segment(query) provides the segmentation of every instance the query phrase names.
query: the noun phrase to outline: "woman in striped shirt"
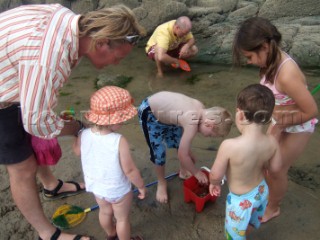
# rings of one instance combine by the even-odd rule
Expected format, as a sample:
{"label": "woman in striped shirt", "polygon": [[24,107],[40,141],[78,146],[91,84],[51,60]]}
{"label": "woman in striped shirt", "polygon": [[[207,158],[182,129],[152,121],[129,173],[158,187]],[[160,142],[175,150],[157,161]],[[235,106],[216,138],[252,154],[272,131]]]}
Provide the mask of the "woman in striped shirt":
{"label": "woman in striped shirt", "polygon": [[88,239],[88,237],[76,236],[64,233],[52,226],[44,214],[37,191],[36,180],[37,164],[29,140],[29,134],[49,139],[59,136],[68,135],[74,135],[80,130],[79,122],[73,121],[66,123],[55,113],[59,89],[63,86],[81,57],[87,57],[95,67],[99,69],[111,64],[117,64],[130,53],[136,40],[145,33],[132,11],[124,6],[117,6],[90,12],[82,15],[78,15],[58,4],[46,5],[26,5],[0,13],[0,138],[0,163],[5,165],[9,174],[12,195],[16,204],[29,223],[35,228],[41,239]]}

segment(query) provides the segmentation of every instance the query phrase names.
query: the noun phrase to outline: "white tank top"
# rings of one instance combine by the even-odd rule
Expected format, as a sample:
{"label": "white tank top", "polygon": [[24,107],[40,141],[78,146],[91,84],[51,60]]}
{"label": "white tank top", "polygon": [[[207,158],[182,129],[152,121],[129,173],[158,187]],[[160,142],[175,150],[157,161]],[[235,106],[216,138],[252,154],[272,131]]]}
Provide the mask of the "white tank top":
{"label": "white tank top", "polygon": [[124,174],[120,164],[119,153],[119,144],[121,137],[121,135],[117,133],[112,133],[105,135],[98,135],[93,133],[90,128],[83,131],[81,135],[81,157],[83,173],[87,191],[103,197],[115,199],[123,196],[131,190],[131,184],[129,180]]}

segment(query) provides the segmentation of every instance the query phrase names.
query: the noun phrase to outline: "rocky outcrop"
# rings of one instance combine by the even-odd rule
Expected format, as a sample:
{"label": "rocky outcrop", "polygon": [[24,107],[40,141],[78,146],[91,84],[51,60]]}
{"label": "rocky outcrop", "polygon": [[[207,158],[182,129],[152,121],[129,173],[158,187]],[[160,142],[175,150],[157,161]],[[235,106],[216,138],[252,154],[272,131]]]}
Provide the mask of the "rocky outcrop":
{"label": "rocky outcrop", "polygon": [[[117,4],[122,3],[133,9],[139,20],[150,35],[156,26],[168,20],[174,19],[182,15],[187,15],[192,19],[193,25],[193,29],[200,51],[194,61],[206,62],[218,64],[231,64],[231,50],[234,34],[240,22],[249,17],[254,16],[260,16],[270,19],[279,29],[283,36],[283,47],[301,66],[316,67],[320,67],[320,5],[319,0],[254,0],[250,1],[238,0],[130,0],[60,0],[56,1],[50,0],[3,0],[0,4],[0,11],[23,4],[42,3],[59,3],[79,13]],[[144,39],[147,40],[148,36]]]}

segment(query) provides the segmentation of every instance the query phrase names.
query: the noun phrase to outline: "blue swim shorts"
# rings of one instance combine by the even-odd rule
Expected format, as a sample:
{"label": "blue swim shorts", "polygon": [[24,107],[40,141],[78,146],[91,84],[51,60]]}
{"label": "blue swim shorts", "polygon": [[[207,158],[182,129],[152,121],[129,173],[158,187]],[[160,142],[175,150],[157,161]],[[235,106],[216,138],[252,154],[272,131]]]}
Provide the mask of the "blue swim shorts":
{"label": "blue swim shorts", "polygon": [[240,240],[246,239],[246,231],[249,224],[255,228],[259,228],[261,223],[262,215],[263,217],[267,204],[268,200],[269,190],[265,180],[262,180],[260,184],[251,191],[245,194],[241,195],[237,195],[230,192],[227,196],[226,207],[225,231],[227,239],[231,239]]}
{"label": "blue swim shorts", "polygon": [[166,160],[166,148],[174,148],[178,149],[182,135],[183,131],[182,127],[174,125],[170,125],[164,124],[158,121],[154,115],[151,110],[147,99],[144,99],[138,109],[138,114],[140,125],[143,131],[146,140],[150,150],[150,160],[155,164],[161,166],[165,164]]}

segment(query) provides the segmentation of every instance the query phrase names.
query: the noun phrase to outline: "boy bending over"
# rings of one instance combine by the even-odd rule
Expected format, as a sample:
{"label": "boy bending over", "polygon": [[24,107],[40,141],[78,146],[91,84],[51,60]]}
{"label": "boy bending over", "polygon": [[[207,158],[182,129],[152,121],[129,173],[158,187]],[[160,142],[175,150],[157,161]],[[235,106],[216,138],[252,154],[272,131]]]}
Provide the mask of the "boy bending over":
{"label": "boy bending over", "polygon": [[158,180],[158,184],[156,198],[159,202],[164,203],[168,202],[167,186],[165,178],[166,147],[178,149],[178,158],[180,162],[180,178],[186,178],[194,175],[200,183],[208,184],[208,180],[205,174],[198,169],[195,165],[196,160],[191,151],[191,143],[197,132],[199,132],[207,137],[225,137],[229,132],[232,124],[231,115],[228,111],[221,107],[216,107],[205,109],[203,104],[200,101],[179,93],[163,91],[154,94],[141,102],[138,113],[139,119],[148,145],[150,149],[150,160],[155,164],[155,168]]}

